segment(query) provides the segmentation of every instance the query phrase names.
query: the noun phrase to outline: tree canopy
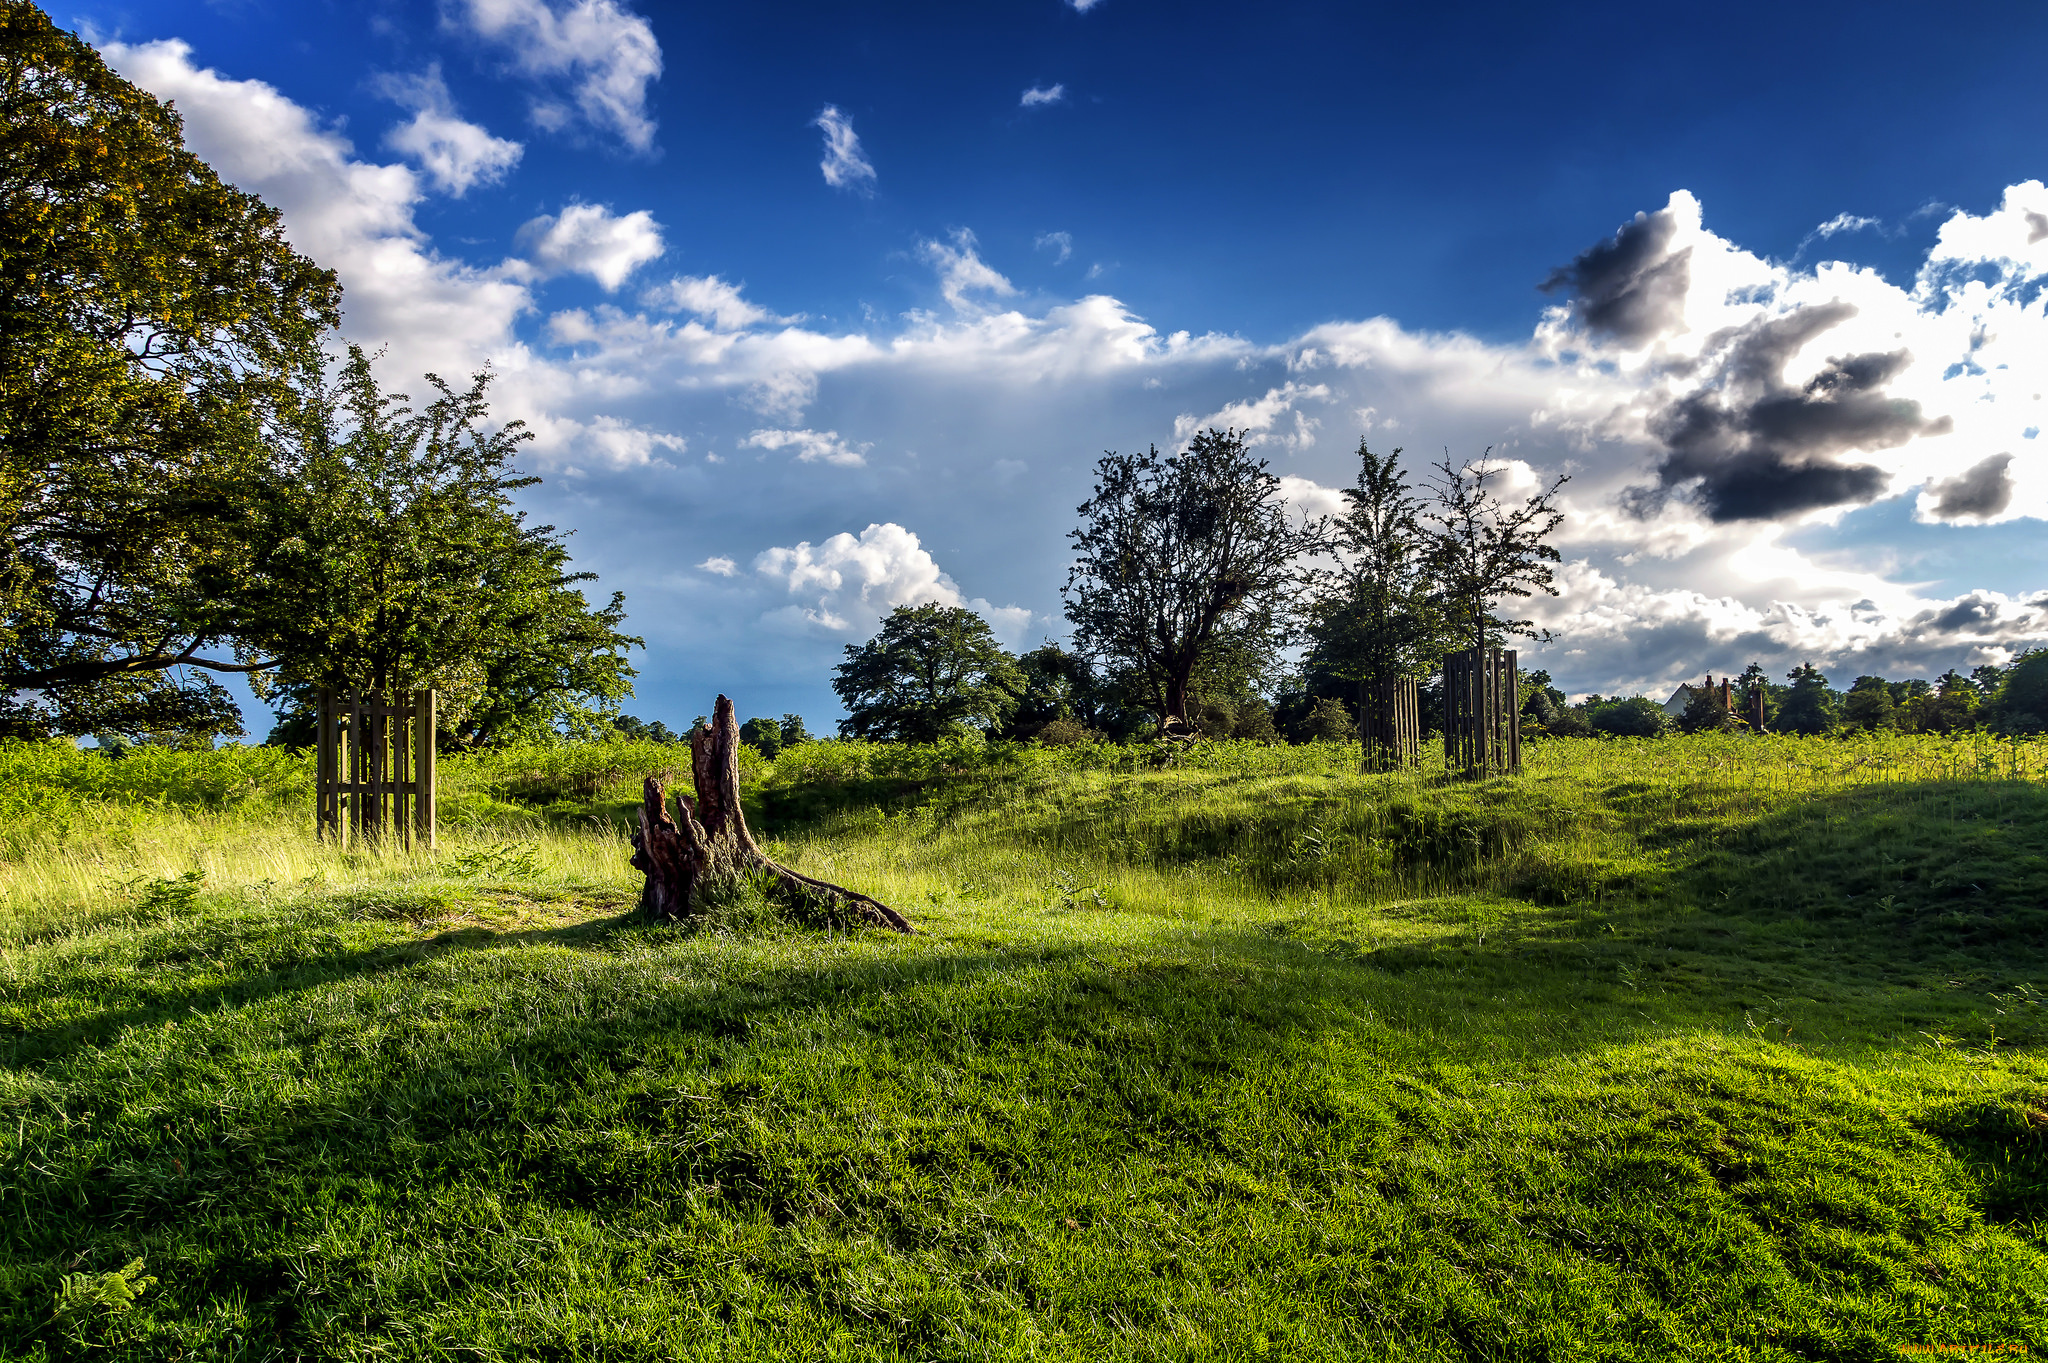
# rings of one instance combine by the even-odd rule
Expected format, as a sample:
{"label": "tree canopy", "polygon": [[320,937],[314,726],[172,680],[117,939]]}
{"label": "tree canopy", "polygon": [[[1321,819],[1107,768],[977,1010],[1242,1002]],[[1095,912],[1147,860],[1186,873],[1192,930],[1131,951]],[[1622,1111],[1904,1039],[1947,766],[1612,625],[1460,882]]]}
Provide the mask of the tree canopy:
{"label": "tree canopy", "polygon": [[1835,728],[1840,718],[1838,703],[1823,674],[1810,663],[1804,663],[1787,674],[1788,686],[1781,698],[1775,719],[1776,727],[1787,732],[1803,734],[1823,734]]}
{"label": "tree canopy", "polygon": [[896,607],[870,642],[845,647],[845,660],[836,669],[832,687],[850,713],[839,729],[847,737],[908,742],[929,742],[970,729],[986,729],[1000,725],[1015,705],[1026,681],[1014,658],[1001,648],[986,622],[974,611],[961,607],[929,605]]}
{"label": "tree canopy", "polygon": [[1401,449],[1377,456],[1362,439],[1357,452],[1361,466],[1353,486],[1341,490],[1346,511],[1332,521],[1328,547],[1335,566],[1317,574],[1309,628],[1315,663],[1333,676],[1355,681],[1432,672],[1447,645],[1444,613],[1432,592],[1426,555],[1429,544],[1420,522],[1421,503],[1399,468]]}
{"label": "tree canopy", "polygon": [[1563,475],[1516,506],[1502,501],[1492,487],[1507,467],[1492,460],[1490,449],[1477,460],[1455,465],[1448,455],[1436,466],[1432,503],[1422,510],[1421,519],[1429,528],[1429,569],[1446,607],[1459,622],[1467,647],[1484,648],[1514,636],[1542,638],[1532,621],[1500,618],[1495,613],[1502,598],[1557,594],[1551,565],[1561,556],[1546,540],[1564,520],[1553,499],[1569,478]]}
{"label": "tree canopy", "polygon": [[1208,430],[1195,436],[1185,453],[1162,457],[1156,447],[1141,456],[1106,453],[1098,463],[1093,496],[1078,509],[1082,525],[1070,534],[1077,552],[1063,593],[1077,653],[1127,680],[1166,728],[1194,718],[1192,687],[1205,665],[1229,671],[1226,653],[1269,660],[1290,632],[1305,571],[1301,559],[1320,543],[1320,526],[1293,521],[1280,494],[1279,482],[1236,431]]}
{"label": "tree canopy", "polygon": [[194,673],[247,670],[260,665],[229,650],[233,593],[250,570],[248,542],[210,511],[264,459],[266,443],[295,422],[322,369],[321,337],[339,320],[336,278],[290,248],[274,209],[226,184],[183,146],[177,113],[111,72],[93,49],[21,0],[0,0],[0,699],[0,731],[27,733],[231,725],[226,696]]}
{"label": "tree canopy", "polygon": [[261,653],[276,670],[275,681],[296,701],[313,685],[358,690],[433,688],[440,692],[443,736],[462,744],[485,744],[561,730],[598,732],[631,687],[627,651],[641,641],[622,632],[622,598],[593,608],[577,585],[593,575],[569,571],[567,549],[552,525],[528,526],[509,494],[538,480],[511,470],[510,458],[529,435],[518,422],[492,430],[486,397],[491,375],[480,373],[461,391],[428,374],[435,396],[417,411],[379,386],[369,355],[352,346],[336,384],[314,404],[299,447],[265,471],[262,491],[222,509],[244,515],[256,555],[234,626],[243,651]]}

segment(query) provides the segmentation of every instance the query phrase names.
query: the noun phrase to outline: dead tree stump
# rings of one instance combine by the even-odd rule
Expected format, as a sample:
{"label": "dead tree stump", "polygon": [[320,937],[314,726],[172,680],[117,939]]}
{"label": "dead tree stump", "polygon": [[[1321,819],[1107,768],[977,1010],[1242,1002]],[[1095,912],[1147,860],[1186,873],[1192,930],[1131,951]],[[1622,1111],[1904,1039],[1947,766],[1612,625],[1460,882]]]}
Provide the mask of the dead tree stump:
{"label": "dead tree stump", "polygon": [[663,781],[650,775],[644,782],[640,826],[631,839],[636,850],[629,863],[646,876],[639,908],[652,921],[676,921],[702,916],[708,891],[753,872],[773,877],[788,893],[826,898],[862,922],[907,934],[915,931],[900,914],[871,897],[792,871],[769,858],[753,840],[741,806],[737,762],[739,731],[732,702],[719,695],[710,729],[693,732],[690,739],[695,800],[678,792],[676,799],[680,819],[669,816]]}

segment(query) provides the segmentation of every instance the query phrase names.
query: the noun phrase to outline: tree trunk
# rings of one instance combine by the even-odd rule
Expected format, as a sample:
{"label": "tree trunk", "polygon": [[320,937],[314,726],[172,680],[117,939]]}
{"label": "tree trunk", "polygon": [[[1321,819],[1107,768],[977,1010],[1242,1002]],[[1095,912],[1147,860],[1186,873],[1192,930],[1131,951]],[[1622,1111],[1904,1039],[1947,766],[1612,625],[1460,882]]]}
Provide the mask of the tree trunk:
{"label": "tree trunk", "polygon": [[668,815],[665,787],[658,777],[645,778],[640,826],[631,839],[636,850],[630,864],[646,876],[639,907],[652,921],[674,921],[700,916],[706,891],[753,871],[772,875],[788,893],[828,898],[865,923],[907,934],[915,931],[898,912],[865,895],[800,874],[773,861],[754,842],[743,815],[737,770],[738,726],[731,701],[719,695],[710,729],[693,732],[690,739],[695,800],[677,793],[679,820]]}

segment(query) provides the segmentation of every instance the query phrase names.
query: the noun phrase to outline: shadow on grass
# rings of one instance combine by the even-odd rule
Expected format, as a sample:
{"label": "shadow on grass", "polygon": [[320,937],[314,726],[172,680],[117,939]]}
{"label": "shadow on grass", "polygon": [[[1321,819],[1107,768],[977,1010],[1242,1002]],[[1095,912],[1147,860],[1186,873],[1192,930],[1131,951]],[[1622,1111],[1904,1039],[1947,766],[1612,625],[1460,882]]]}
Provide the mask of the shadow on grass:
{"label": "shadow on grass", "polygon": [[[1741,832],[1739,849],[1704,849],[1655,897],[1618,904],[1517,908],[1512,926],[1379,951],[1235,927],[1110,946],[1082,926],[1070,942],[1005,950],[933,937],[822,942],[785,935],[706,940],[613,917],[546,929],[456,928],[420,943],[323,950],[79,1023],[16,1039],[9,1064],[36,1067],[94,1120],[89,1147],[0,1198],[0,1235],[50,1265],[94,1238],[175,1237],[202,1220],[209,1241],[183,1258],[178,1289],[195,1302],[244,1291],[262,1336],[301,1348],[300,1303],[361,1302],[365,1329],[501,1286],[511,1268],[491,1251],[535,1207],[663,1237],[675,1282],[749,1310],[706,1226],[768,1225],[792,1240],[746,1251],[775,1289],[869,1330],[867,1304],[835,1267],[835,1236],[925,1265],[978,1265],[1035,1311],[1057,1291],[1097,1308],[1030,1239],[1059,1214],[1076,1236],[1115,1207],[1036,1206],[1042,1188],[1146,1178],[1149,1212],[1193,1244],[1295,1197],[1294,1212],[1259,1225],[1288,1252],[1228,1269],[1357,1302],[1426,1301],[1391,1328],[1452,1331],[1463,1354],[1511,1356],[1524,1328],[1509,1311],[1456,1316],[1447,1286],[1531,1272],[1521,1254],[1553,1254],[1575,1274],[1613,1260],[1652,1284],[1669,1267],[1671,1310],[1690,1299],[1675,1266],[1727,1276],[1762,1254],[1853,1304],[1943,1237],[1945,1185],[1898,1149],[1881,1106],[1790,1053],[1739,1041],[1732,1056],[1649,1055],[1638,1070],[1592,1073],[1581,1091],[1499,1106],[1542,1063],[1706,1021],[1731,1029],[1784,948],[1826,953],[1864,1014],[1906,1026],[1898,997],[1955,962],[2028,968],[1978,925],[1944,923],[1955,856],[2006,864],[2045,810],[2039,798],[1935,789],[1850,793]],[[369,1272],[399,1239],[460,1244],[415,1284]],[[379,1229],[322,1258],[289,1248],[278,1226],[350,1223]],[[2008,1150],[2004,1120],[1960,1112],[1940,1138]],[[204,1022],[177,1049],[121,1036],[196,1011]],[[1168,1240],[1115,1251],[1147,1258],[1145,1294],[1173,1282]],[[1846,1151],[1825,1204],[1790,1169]],[[1428,1251],[1410,1272],[1378,1259],[1388,1225]],[[1986,1207],[2019,1218],[2031,1207],[2022,1170]],[[1930,938],[1900,938],[1898,914],[1924,902]],[[1828,917],[1819,906],[1863,901],[1870,874],[1892,899]],[[2016,873],[1996,902],[2018,911],[2033,882]],[[1657,964],[1693,972],[1692,983],[1646,984]],[[1809,1300],[1773,1279],[1788,1320]],[[1486,1124],[1505,1112],[1528,1124],[1505,1139]],[[1770,883],[1745,893],[1739,867],[1763,867]],[[980,1258],[998,1229],[1006,1260]]]}

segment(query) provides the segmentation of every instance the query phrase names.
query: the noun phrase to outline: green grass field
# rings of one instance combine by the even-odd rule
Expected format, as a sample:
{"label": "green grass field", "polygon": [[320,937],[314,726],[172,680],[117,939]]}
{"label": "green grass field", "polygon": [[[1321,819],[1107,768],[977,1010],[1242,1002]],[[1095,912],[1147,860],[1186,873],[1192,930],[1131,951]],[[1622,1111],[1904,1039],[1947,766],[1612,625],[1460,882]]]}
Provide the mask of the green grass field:
{"label": "green grass field", "polygon": [[917,937],[810,932],[750,893],[695,930],[638,925],[623,822],[643,773],[676,762],[675,749],[621,744],[449,760],[440,856],[338,852],[313,841],[305,764],[265,749],[102,758],[51,746],[0,748],[0,1354],[17,1359],[1881,1359],[2014,1356],[2048,1344],[2048,745],[1924,738],[1853,741],[1704,737],[1535,743],[1520,780],[1355,775],[1346,750],[1215,745],[1162,767],[1145,751],[803,748],[747,770],[756,827],[786,862],[886,899],[919,924]]}

